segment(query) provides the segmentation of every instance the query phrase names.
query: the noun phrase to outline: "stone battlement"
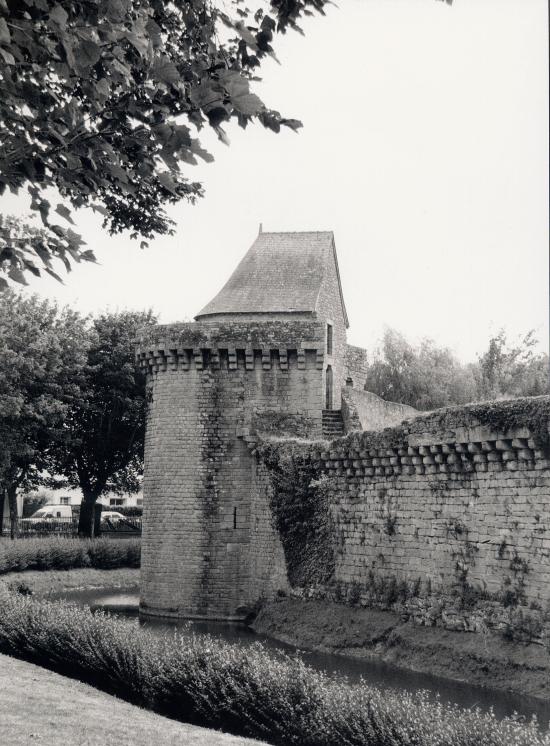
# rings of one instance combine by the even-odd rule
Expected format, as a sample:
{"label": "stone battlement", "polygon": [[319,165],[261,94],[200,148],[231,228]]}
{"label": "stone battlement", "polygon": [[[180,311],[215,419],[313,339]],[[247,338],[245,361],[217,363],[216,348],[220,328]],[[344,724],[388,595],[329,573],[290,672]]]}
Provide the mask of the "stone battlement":
{"label": "stone battlement", "polygon": [[319,370],[323,370],[325,356],[324,326],[315,321],[291,320],[279,321],[212,323],[204,322],[152,327],[141,334],[138,340],[137,359],[143,370],[152,374],[168,370],[213,369],[235,370],[242,368],[246,370],[279,368],[284,371],[292,367],[299,370],[314,367]]}

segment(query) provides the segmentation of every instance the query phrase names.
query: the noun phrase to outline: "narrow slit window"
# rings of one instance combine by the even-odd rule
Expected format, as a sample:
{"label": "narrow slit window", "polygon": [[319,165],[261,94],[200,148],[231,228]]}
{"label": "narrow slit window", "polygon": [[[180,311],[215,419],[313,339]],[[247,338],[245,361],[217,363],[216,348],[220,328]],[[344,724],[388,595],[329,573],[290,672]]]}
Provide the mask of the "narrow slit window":
{"label": "narrow slit window", "polygon": [[326,344],[327,352],[328,355],[332,355],[333,351],[333,328],[331,324],[327,324],[327,340]]}
{"label": "narrow slit window", "polygon": [[237,527],[237,509],[236,505],[233,509],[233,529],[236,529]]}

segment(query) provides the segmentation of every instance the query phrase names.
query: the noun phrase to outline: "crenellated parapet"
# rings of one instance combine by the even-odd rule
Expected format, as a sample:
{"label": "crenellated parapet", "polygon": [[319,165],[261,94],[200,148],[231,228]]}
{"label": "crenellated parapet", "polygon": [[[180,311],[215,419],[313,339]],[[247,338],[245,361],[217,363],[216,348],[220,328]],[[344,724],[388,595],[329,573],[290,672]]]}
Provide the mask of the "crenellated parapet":
{"label": "crenellated parapet", "polygon": [[294,320],[287,321],[212,323],[191,323],[153,327],[143,331],[138,340],[136,356],[141,368],[148,373],[156,373],[165,371],[214,370],[269,370],[276,368],[285,371],[294,368],[301,370],[312,367],[322,372],[324,364],[324,325],[311,321]]}

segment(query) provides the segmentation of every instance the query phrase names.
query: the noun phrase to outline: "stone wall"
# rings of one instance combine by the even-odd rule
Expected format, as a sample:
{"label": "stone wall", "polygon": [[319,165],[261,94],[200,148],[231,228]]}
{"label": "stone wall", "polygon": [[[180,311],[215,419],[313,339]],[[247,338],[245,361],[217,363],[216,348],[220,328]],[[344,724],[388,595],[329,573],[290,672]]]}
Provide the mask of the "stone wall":
{"label": "stone wall", "polygon": [[548,609],[550,602],[550,477],[549,442],[550,396],[441,410],[380,432],[357,432],[329,443],[294,443],[287,446],[307,452],[318,476],[326,477],[336,562],[333,583],[343,589],[355,588],[356,600],[367,594],[375,579],[386,578],[410,588],[416,585],[435,593],[474,594],[506,604]]}
{"label": "stone wall", "polygon": [[347,344],[345,350],[345,363],[346,373],[345,371],[346,380],[351,378],[353,388],[360,391],[364,390],[368,369],[367,350],[353,345]]}
{"label": "stone wall", "polygon": [[145,449],[144,506],[141,575],[141,610],[147,614],[216,618],[243,618],[259,596],[285,584],[280,541],[272,528],[264,490],[258,490],[255,460],[248,449],[251,427],[269,431],[285,429],[312,439],[321,436],[322,380],[324,361],[324,325],[311,321],[283,321],[268,323],[196,323],[152,328],[139,341],[138,358],[147,374],[149,403]]}
{"label": "stone wall", "polygon": [[396,425],[409,418],[417,416],[420,412],[412,407],[404,404],[386,401],[371,392],[354,389],[346,386],[342,394],[342,411],[346,432],[354,430],[378,430]]}
{"label": "stone wall", "polygon": [[[326,354],[325,375],[327,365],[331,366],[333,373],[333,400],[332,409],[339,410],[341,405],[341,392],[345,384],[346,371],[345,366],[346,336],[346,321],[344,317],[336,263],[331,261],[323,279],[317,305],[318,318],[331,324],[333,328],[333,336],[332,355]],[[325,330],[325,352],[326,350],[326,328]]]}

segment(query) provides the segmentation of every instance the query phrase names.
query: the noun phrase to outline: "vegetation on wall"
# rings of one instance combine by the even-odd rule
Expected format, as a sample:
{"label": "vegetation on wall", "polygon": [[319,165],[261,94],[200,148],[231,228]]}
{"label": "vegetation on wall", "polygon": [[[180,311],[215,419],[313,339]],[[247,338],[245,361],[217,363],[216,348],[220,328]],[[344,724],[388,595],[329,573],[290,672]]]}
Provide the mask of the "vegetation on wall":
{"label": "vegetation on wall", "polygon": [[292,586],[303,586],[329,582],[333,574],[335,561],[332,524],[330,510],[328,478],[319,475],[319,471],[308,449],[293,441],[268,442],[264,441],[257,445],[256,454],[269,471],[273,488],[270,495],[270,505],[275,526],[281,539],[285,556],[289,581]]}
{"label": "vegetation on wall", "polygon": [[505,401],[496,401],[471,404],[465,407],[455,407],[443,409],[428,415],[429,421],[434,423],[433,427],[444,429],[462,427],[471,427],[474,421],[490,429],[498,434],[505,435],[508,431],[524,428],[528,429],[539,448],[546,451],[550,446],[550,435],[548,430],[550,418],[550,396],[540,396],[530,398],[526,397]]}

